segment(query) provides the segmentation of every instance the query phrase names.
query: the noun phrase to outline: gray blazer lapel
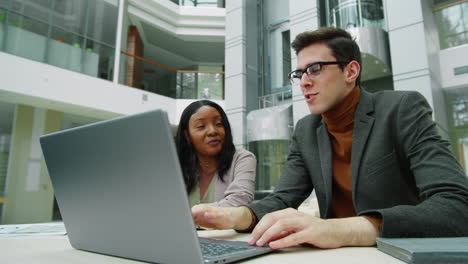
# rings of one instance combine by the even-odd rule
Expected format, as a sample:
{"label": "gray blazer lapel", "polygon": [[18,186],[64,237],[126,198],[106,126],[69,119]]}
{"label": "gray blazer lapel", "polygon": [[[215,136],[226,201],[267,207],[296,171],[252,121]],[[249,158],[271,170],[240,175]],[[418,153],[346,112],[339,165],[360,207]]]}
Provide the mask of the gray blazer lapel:
{"label": "gray blazer lapel", "polygon": [[332,151],[330,139],[328,133],[326,126],[322,120],[321,125],[317,128],[316,133],[317,131],[318,152],[320,159],[323,181],[325,185],[324,188],[326,196],[326,210],[322,217],[326,217],[329,213],[329,209],[331,208],[332,184]]}
{"label": "gray blazer lapel", "polygon": [[[374,122],[374,117],[367,114],[373,112],[374,108],[373,100],[372,95],[361,89],[361,94],[359,103],[356,110],[354,124],[352,147],[351,159],[352,179],[352,189],[356,191],[356,186],[358,181],[359,175],[359,169],[361,164],[361,160],[368,138],[373,126]],[[353,190],[353,201],[355,201],[355,193]]]}

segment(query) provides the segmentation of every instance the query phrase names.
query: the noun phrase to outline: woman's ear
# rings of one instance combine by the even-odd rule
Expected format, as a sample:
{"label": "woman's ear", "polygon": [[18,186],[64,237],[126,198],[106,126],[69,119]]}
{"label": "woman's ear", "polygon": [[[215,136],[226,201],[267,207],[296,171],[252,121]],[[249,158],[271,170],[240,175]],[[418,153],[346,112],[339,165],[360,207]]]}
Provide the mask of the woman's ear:
{"label": "woman's ear", "polygon": [[188,134],[188,131],[186,130],[184,130],[183,133],[186,140],[189,144],[191,144],[190,137]]}

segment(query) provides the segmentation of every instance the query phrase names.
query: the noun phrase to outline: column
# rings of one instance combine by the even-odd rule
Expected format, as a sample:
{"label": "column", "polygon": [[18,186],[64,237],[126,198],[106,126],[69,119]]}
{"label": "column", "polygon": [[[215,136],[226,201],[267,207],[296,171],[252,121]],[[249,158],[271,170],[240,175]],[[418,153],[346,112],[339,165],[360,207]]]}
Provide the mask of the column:
{"label": "column", "polygon": [[241,148],[245,147],[246,141],[246,132],[247,96],[247,92],[246,41],[246,0],[228,0],[226,3],[226,26],[225,30],[226,34],[225,41],[225,110],[230,122],[232,130],[234,143],[237,147]]}
{"label": "column", "polygon": [[[313,1],[289,0],[290,20],[290,25],[291,41],[293,41],[297,35],[305,31],[315,30],[319,28],[319,21],[317,1]],[[298,85],[293,85],[292,89],[293,99],[293,112],[294,124],[296,124],[298,120],[307,115],[310,114],[310,110],[308,108],[301,91]],[[296,68],[297,61],[297,57],[295,52],[293,49],[291,52],[291,59],[292,69]]]}
{"label": "column", "polygon": [[39,137],[44,134],[60,130],[61,113],[59,112],[22,105],[17,105],[15,112],[10,151],[9,163],[7,172],[6,187],[5,193],[6,201],[3,208],[2,220],[2,224],[18,224],[25,223],[46,222],[52,220],[52,214],[54,197],[53,190],[42,155],[42,153],[39,142]]}
{"label": "column", "polygon": [[437,57],[439,47],[437,35],[434,31],[435,27],[434,20],[429,1],[421,0],[413,0],[409,1],[399,0],[384,0],[385,15],[388,27],[394,86],[394,90],[412,90],[417,91],[424,95],[434,111],[433,116],[436,123],[442,136],[448,139],[448,123],[445,102],[441,87],[439,65]]}

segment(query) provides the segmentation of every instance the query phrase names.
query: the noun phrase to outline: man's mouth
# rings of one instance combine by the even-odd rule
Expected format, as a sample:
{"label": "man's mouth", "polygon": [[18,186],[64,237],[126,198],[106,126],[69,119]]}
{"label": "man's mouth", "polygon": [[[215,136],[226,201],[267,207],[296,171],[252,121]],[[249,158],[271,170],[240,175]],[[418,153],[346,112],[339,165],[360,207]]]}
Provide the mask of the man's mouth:
{"label": "man's mouth", "polygon": [[306,102],[310,102],[311,101],[315,98],[316,98],[319,93],[317,92],[307,92],[309,93],[305,93],[304,95]]}

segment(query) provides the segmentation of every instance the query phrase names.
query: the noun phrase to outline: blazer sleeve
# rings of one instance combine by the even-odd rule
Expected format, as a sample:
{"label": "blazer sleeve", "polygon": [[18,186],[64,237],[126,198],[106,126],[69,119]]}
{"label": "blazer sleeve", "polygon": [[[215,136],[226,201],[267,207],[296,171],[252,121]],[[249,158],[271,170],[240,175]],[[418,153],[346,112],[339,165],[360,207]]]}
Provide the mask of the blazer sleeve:
{"label": "blazer sleeve", "polygon": [[[381,227],[381,237],[432,237],[455,236],[468,236],[468,180],[463,169],[448,148],[448,142],[442,139],[438,134],[435,122],[431,119],[431,109],[424,97],[418,93],[412,91],[403,97],[398,108],[396,133],[398,146],[395,146],[402,156],[401,159],[407,162],[408,174],[414,181],[420,202],[415,205],[401,205],[374,211],[381,215],[383,220]],[[373,212],[363,212],[362,215]]]}
{"label": "blazer sleeve", "polygon": [[303,129],[303,120],[298,122],[290,143],[288,157],[283,172],[273,193],[260,200],[248,205],[259,221],[265,214],[275,211],[291,207],[296,208],[309,196],[313,189],[313,186],[311,178],[308,172],[300,150],[301,143],[301,139],[306,136],[310,136],[308,129]]}
{"label": "blazer sleeve", "polygon": [[256,158],[254,154],[245,150],[238,150],[231,165],[231,167],[225,176],[225,181],[229,181],[228,177],[232,179],[231,183],[226,182],[221,185],[228,185],[224,191],[222,199],[210,204],[216,206],[229,206],[234,207],[248,204],[254,200],[256,169]]}

